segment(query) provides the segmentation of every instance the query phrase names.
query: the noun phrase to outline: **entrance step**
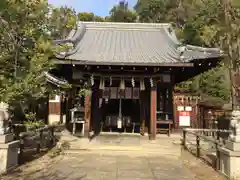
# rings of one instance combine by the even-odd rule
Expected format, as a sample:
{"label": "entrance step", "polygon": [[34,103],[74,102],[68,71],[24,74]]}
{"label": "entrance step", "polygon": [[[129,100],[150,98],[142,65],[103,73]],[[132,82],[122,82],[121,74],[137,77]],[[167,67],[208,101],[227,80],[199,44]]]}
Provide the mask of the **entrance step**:
{"label": "entrance step", "polygon": [[160,155],[169,156],[180,157],[181,153],[181,148],[179,147],[175,147],[174,149],[163,147],[159,147],[158,149],[146,148],[131,146],[132,147],[114,146],[94,146],[96,147],[91,146],[93,147],[84,148],[80,148],[72,147],[66,151],[65,152],[65,153],[70,154],[82,153],[84,152],[95,153],[112,154],[110,153],[117,154],[126,154],[131,155],[129,154],[136,155]]}
{"label": "entrance step", "polygon": [[72,153],[79,153],[87,151],[88,152],[103,152],[108,153],[112,152],[117,153],[121,153],[140,154],[138,155],[145,154],[154,154],[163,155],[176,156],[180,156],[181,152],[180,139],[178,136],[174,137],[162,136],[164,137],[157,137],[156,140],[152,141],[149,140],[148,137],[144,137],[139,135],[117,134],[104,134],[99,136],[98,136],[91,140],[87,138],[78,138],[71,136],[63,136],[60,141],[64,142],[64,141],[69,143],[69,149],[65,152]]}
{"label": "entrance step", "polygon": [[181,152],[181,146],[171,145],[152,144],[136,145],[130,145],[122,144],[120,145],[102,144],[88,143],[86,144],[74,142],[75,143],[72,142],[68,151],[66,152],[71,153],[76,153],[84,151],[101,152],[113,152],[124,153],[122,152],[128,153],[149,154],[159,154],[163,155],[180,156]]}

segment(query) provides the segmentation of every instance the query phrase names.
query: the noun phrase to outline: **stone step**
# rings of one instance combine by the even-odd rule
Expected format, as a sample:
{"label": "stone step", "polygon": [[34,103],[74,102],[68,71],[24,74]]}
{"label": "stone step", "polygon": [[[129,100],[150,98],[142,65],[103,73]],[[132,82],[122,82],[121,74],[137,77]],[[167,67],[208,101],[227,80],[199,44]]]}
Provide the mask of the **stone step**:
{"label": "stone step", "polygon": [[170,147],[168,146],[148,146],[150,147],[144,146],[146,147],[140,146],[136,146],[110,145],[93,145],[85,146],[79,147],[81,146],[72,145],[68,151],[70,153],[76,153],[84,151],[91,151],[100,152],[102,151],[107,152],[105,151],[112,152],[119,152],[140,153],[147,154],[149,153],[154,154],[165,155],[176,156],[180,156],[181,152],[181,147],[179,146]]}
{"label": "stone step", "polygon": [[174,157],[176,158],[180,157],[181,151],[182,150],[169,151],[163,150],[165,149],[158,150],[144,149],[132,147],[127,149],[116,147],[105,147],[107,146],[100,148],[81,149],[74,149],[70,148],[69,150],[64,151],[64,153],[69,154],[79,154],[88,152],[88,153],[107,154],[113,154],[111,155],[117,154],[124,155],[124,154],[128,155],[139,156],[146,155],[151,156],[157,156],[157,155]]}

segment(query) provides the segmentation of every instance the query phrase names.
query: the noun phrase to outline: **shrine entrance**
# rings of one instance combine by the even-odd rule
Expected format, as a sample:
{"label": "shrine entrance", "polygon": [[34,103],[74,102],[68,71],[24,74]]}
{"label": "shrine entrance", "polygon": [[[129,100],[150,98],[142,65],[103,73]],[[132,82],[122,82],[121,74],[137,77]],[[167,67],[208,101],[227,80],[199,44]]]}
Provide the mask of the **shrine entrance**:
{"label": "shrine entrance", "polygon": [[[101,126],[100,132],[108,132],[131,133],[140,133],[141,117],[140,108],[141,110],[140,92],[140,88],[133,88],[127,87],[123,89],[116,87],[106,87],[100,92],[102,92],[96,100],[98,99],[98,107],[94,106],[95,112],[93,118],[93,124],[98,124],[97,121],[100,122],[100,128]],[[93,129],[95,131],[94,126]]]}
{"label": "shrine entrance", "polygon": [[131,132],[133,133],[138,132],[139,134],[140,130],[139,128],[140,124],[140,104],[139,100],[135,99],[126,99],[122,98],[120,99],[105,99],[102,104],[103,114],[101,122],[102,126],[102,131],[105,132],[123,132],[127,133]]}

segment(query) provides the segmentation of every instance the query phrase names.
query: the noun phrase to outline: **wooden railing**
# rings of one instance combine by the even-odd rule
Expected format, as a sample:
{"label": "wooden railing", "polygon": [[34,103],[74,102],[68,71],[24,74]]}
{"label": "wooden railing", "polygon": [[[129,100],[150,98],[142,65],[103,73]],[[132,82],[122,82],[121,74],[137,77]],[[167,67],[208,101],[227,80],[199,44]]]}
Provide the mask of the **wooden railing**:
{"label": "wooden railing", "polygon": [[208,163],[210,165],[217,170],[219,170],[220,160],[220,155],[219,148],[224,146],[225,145],[225,141],[228,137],[231,132],[230,130],[209,129],[197,129],[185,128],[187,129],[183,129],[182,146],[184,150],[188,150],[191,153],[197,157],[202,159]]}

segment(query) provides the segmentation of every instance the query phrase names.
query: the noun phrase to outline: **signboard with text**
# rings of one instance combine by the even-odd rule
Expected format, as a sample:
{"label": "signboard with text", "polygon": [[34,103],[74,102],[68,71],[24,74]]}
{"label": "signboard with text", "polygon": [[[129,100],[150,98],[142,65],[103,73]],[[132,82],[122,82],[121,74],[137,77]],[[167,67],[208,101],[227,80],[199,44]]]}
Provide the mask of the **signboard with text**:
{"label": "signboard with text", "polygon": [[179,114],[179,126],[182,126],[187,127],[191,126],[191,124],[190,111],[180,111]]}

